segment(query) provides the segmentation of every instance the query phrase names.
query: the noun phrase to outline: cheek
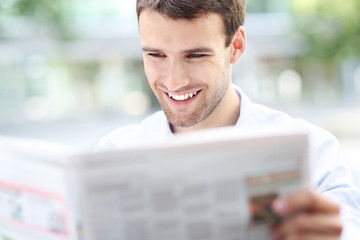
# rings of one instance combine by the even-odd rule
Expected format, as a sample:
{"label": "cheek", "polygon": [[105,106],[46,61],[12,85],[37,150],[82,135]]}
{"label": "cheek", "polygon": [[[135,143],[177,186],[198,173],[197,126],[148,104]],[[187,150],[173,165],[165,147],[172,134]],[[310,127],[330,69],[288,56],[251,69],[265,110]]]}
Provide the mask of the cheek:
{"label": "cheek", "polygon": [[193,66],[190,68],[189,68],[187,72],[190,74],[193,79],[197,79],[203,82],[210,83],[214,81],[214,79],[217,79],[219,75],[219,71],[221,71],[221,67],[218,65],[210,63],[203,63],[195,66]]}
{"label": "cheek", "polygon": [[208,78],[211,77],[214,70],[209,64],[205,63],[197,63],[195,64],[189,64],[184,72],[192,79],[198,81],[207,81]]}
{"label": "cheek", "polygon": [[161,78],[162,70],[162,65],[156,62],[145,61],[144,64],[145,73],[147,77],[148,81],[150,84],[151,85],[157,81]]}

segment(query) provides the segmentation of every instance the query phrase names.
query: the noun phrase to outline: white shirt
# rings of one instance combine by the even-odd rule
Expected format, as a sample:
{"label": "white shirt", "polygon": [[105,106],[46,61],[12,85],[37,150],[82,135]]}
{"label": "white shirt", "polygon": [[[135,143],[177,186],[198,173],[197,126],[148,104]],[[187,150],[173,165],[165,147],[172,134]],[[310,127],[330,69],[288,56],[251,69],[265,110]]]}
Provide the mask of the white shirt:
{"label": "white shirt", "polygon": [[[286,114],[252,102],[250,100],[241,89],[234,86],[241,100],[240,115],[235,127],[240,128],[245,128],[261,126],[285,124],[287,125],[294,124],[308,130],[309,134],[310,150],[310,167],[311,183],[316,190],[341,205],[341,217],[344,225],[344,229],[342,235],[343,240],[347,239],[352,240],[360,236],[360,191],[355,187],[351,173],[346,164],[340,156],[339,144],[335,137],[328,132],[305,121],[300,119],[295,119]],[[94,150],[101,151],[119,149],[127,147],[156,142],[173,136],[169,123],[164,113],[160,111],[143,120],[140,124],[131,125],[118,128],[101,139]]]}

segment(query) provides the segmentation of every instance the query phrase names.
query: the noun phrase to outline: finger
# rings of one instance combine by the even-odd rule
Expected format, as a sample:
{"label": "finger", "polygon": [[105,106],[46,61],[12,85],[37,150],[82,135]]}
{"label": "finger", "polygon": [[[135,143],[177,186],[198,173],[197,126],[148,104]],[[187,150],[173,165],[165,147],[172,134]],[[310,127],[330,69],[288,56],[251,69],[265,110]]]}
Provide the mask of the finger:
{"label": "finger", "polygon": [[273,204],[273,210],[278,214],[282,216],[292,214],[297,212],[304,211],[324,213],[330,213],[339,214],[340,210],[339,206],[335,203],[327,199],[318,193],[310,190],[306,190],[304,191],[298,192],[280,199],[276,199]]}
{"label": "finger", "polygon": [[[331,237],[323,236],[311,235],[309,236],[304,236],[300,238],[294,238],[297,240],[340,240],[340,237]],[[290,240],[293,238],[288,239]]]}
{"label": "finger", "polygon": [[336,237],[340,236],[343,228],[342,224],[338,215],[334,214],[313,214],[301,213],[289,218],[285,220],[274,229],[273,235],[275,239],[286,239],[290,237],[309,236],[315,235],[316,236],[321,236],[323,235],[329,237],[331,236]]}
{"label": "finger", "polygon": [[281,238],[271,238],[274,240],[295,240],[293,239],[300,240],[340,240],[340,237],[325,236],[321,235],[315,235],[311,234],[313,235],[305,235],[298,237]]}

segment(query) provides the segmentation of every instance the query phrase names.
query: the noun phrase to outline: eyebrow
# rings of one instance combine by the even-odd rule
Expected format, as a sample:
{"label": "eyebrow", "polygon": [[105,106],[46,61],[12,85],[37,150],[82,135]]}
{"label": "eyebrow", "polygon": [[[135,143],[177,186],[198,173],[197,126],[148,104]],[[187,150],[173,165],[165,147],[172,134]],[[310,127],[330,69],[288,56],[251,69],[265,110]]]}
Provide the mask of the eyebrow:
{"label": "eyebrow", "polygon": [[158,49],[149,47],[143,47],[142,50],[144,52],[163,52],[163,50],[162,49]]}
{"label": "eyebrow", "polygon": [[[192,53],[210,53],[214,51],[210,48],[202,47],[199,48],[196,48],[184,50],[183,53],[187,54]],[[148,47],[143,47],[142,50],[144,52],[164,52],[164,50],[156,48]]]}
{"label": "eyebrow", "polygon": [[189,49],[182,52],[187,54],[191,53],[206,53],[213,52],[213,50],[209,48],[196,48],[192,49]]}

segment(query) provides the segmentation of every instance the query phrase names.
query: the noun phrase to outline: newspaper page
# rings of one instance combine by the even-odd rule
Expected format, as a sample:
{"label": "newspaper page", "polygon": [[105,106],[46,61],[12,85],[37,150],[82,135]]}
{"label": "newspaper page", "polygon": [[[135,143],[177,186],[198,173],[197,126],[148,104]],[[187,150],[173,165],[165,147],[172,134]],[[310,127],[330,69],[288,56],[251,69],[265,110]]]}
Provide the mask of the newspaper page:
{"label": "newspaper page", "polygon": [[274,199],[307,187],[308,138],[304,132],[264,130],[254,131],[234,130],[233,128],[177,137],[165,143],[146,148],[136,148],[113,152],[98,153],[79,156],[72,170],[72,181],[76,186],[76,191],[81,203],[77,208],[79,219],[79,239],[94,240],[199,240],[204,239],[211,240],[270,239],[269,227],[278,218],[272,213],[270,205]]}
{"label": "newspaper page", "polygon": [[74,152],[68,148],[54,144],[26,139],[21,139],[0,137],[0,240],[71,240],[75,239],[76,233],[74,226],[74,219],[72,215],[71,205],[66,176],[62,166],[67,161]]}
{"label": "newspaper page", "polygon": [[177,136],[152,146],[143,146],[110,152],[88,153],[80,153],[46,143],[27,140],[0,138],[0,240],[161,240],[165,239],[194,240],[209,239],[218,240],[269,239],[269,225],[278,219],[271,211],[270,204],[276,198],[306,187],[307,183],[308,140],[305,132],[273,129],[237,130],[230,128]]}

